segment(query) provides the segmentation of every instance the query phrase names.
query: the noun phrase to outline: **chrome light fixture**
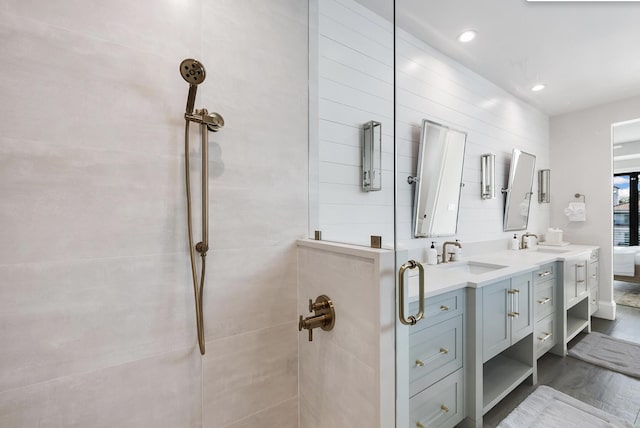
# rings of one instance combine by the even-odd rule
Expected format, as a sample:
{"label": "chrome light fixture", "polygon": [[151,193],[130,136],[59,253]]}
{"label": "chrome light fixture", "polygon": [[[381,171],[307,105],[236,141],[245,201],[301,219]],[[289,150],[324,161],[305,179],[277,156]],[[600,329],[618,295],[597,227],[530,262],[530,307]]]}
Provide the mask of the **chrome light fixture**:
{"label": "chrome light fixture", "polygon": [[538,170],[538,203],[550,203],[550,170],[548,169]]}
{"label": "chrome light fixture", "polygon": [[381,158],[382,156],[382,126],[381,122],[372,121],[365,123],[362,129],[364,135],[362,153],[362,189],[367,192],[381,190],[382,186],[381,180],[382,176]]}
{"label": "chrome light fixture", "polygon": [[496,197],[495,174],[495,153],[489,153],[481,155],[481,199],[493,199]]}

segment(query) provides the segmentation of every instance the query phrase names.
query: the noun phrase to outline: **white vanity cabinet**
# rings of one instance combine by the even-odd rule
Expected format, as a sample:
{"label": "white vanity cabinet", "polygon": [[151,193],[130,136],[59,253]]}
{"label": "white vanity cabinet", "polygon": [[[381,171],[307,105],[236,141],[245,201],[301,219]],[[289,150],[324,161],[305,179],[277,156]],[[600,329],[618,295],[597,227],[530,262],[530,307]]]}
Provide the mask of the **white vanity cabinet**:
{"label": "white vanity cabinet", "polygon": [[586,253],[575,257],[565,259],[564,264],[564,285],[565,305],[567,308],[571,307],[586,297],[589,292],[588,279],[588,274],[589,254]]}
{"label": "white vanity cabinet", "polygon": [[527,378],[531,378],[532,383],[537,383],[537,374],[532,337],[533,329],[533,276],[530,272],[497,281],[469,291],[468,302],[468,371],[468,385],[466,402],[468,406],[466,426],[482,427],[482,416]]}
{"label": "white vanity cabinet", "polygon": [[483,361],[485,362],[532,332],[532,316],[530,307],[531,299],[531,275],[527,274],[498,282],[483,288],[483,323],[482,327],[483,337]]}
{"label": "white vanity cabinet", "polygon": [[551,349],[557,342],[557,335],[556,331],[557,325],[556,317],[557,307],[557,263],[551,263],[542,267],[533,273],[534,293],[533,303],[534,309],[534,349],[536,358],[540,358],[545,353]]}
{"label": "white vanity cabinet", "polygon": [[[409,343],[410,413],[410,427],[453,427],[465,417],[464,404],[464,374],[463,367],[465,296],[465,290],[461,289],[426,299],[425,316],[423,320],[410,328]],[[410,305],[410,310],[415,310],[417,302]]]}
{"label": "white vanity cabinet", "polygon": [[594,284],[593,279],[589,280],[590,272],[597,268],[597,264],[591,266],[598,261],[592,259],[592,254],[597,255],[597,249],[587,251],[564,259],[561,272],[562,276],[558,283],[562,289],[563,303],[557,310],[557,328],[558,340],[553,349],[554,354],[563,356],[567,354],[568,348],[567,344],[581,332],[590,332],[590,319],[592,304],[590,297],[590,287]]}

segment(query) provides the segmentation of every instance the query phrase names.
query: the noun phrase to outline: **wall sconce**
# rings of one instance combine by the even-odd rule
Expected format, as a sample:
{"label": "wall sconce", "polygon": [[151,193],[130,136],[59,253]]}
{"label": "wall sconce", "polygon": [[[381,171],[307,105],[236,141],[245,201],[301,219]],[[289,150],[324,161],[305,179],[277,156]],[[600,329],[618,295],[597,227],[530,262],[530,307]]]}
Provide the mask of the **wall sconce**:
{"label": "wall sconce", "polygon": [[364,134],[362,155],[362,187],[364,191],[377,191],[381,190],[381,173],[382,175],[381,162],[382,127],[380,122],[371,121],[364,124],[363,129]]}
{"label": "wall sconce", "polygon": [[538,203],[550,203],[550,169],[538,170]]}
{"label": "wall sconce", "polygon": [[481,157],[481,199],[493,199],[496,197],[495,174],[495,153],[490,153],[488,154],[483,154]]}

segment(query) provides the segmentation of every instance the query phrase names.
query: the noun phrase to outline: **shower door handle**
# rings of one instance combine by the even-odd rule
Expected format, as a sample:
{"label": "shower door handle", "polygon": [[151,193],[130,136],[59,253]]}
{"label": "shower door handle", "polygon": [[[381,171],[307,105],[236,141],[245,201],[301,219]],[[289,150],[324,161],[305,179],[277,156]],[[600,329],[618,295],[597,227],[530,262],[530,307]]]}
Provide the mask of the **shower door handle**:
{"label": "shower door handle", "polygon": [[[419,321],[424,318],[424,269],[422,264],[413,260],[410,260],[399,268],[399,300],[399,318],[401,323],[405,325],[414,325]],[[419,309],[417,314],[411,315],[407,318],[405,315],[405,295],[404,276],[406,270],[415,268],[417,267],[419,271]]]}

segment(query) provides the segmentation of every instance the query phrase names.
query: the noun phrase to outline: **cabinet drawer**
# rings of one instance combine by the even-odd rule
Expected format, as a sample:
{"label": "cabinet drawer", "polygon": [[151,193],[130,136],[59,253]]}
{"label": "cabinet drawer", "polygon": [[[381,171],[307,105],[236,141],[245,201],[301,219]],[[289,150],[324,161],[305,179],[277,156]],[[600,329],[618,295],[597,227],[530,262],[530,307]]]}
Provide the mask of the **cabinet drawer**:
{"label": "cabinet drawer", "polygon": [[414,395],[463,366],[462,352],[463,316],[458,316],[427,328],[410,335],[409,341],[410,345],[409,356],[410,396]]}
{"label": "cabinet drawer", "polygon": [[554,315],[551,315],[537,322],[534,327],[534,345],[536,358],[538,358],[548,351],[556,344],[555,319]]}
{"label": "cabinet drawer", "polygon": [[410,427],[422,426],[432,428],[445,426],[450,427],[458,423],[462,420],[464,415],[463,396],[464,387],[463,382],[463,370],[459,370],[435,384],[414,397],[410,399]]}
{"label": "cabinet drawer", "polygon": [[538,321],[555,312],[555,282],[546,282],[535,286],[534,297],[534,320]]}
{"label": "cabinet drawer", "polygon": [[550,264],[546,265],[534,272],[533,276],[534,278],[534,285],[540,283],[551,280],[555,280],[556,274],[556,266],[555,262]]}
{"label": "cabinet drawer", "polygon": [[[410,328],[410,332],[414,333],[427,327],[462,314],[464,307],[464,289],[461,289],[430,298],[427,298],[425,302],[425,312],[424,319],[419,322]],[[410,306],[410,313],[417,313],[418,306],[418,302],[413,302]]]}

